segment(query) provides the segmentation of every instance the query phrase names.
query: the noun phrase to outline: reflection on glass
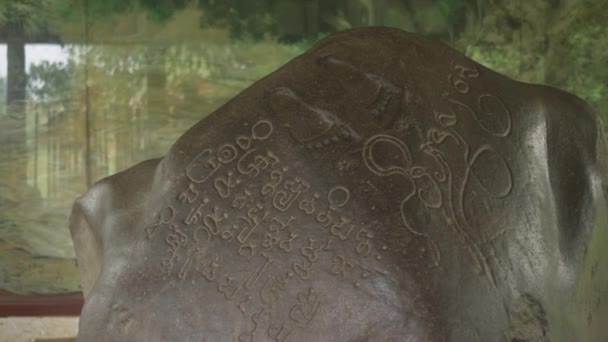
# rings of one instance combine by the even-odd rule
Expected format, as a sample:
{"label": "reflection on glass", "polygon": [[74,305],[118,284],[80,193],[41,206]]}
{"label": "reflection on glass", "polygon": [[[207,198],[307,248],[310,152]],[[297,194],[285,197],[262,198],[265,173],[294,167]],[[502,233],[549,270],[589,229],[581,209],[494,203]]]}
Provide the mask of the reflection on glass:
{"label": "reflection on glass", "polygon": [[249,85],[307,49],[326,34],[356,26],[383,25],[421,33],[452,45],[481,63],[523,81],[549,84],[572,91],[589,101],[602,113],[606,113],[608,99],[605,95],[608,76],[606,50],[608,46],[607,9],[591,0],[568,1],[542,0],[532,2],[448,0],[284,0],[170,0],[158,1],[136,0],[0,0],[0,261],[0,289],[21,293],[59,293],[79,290],[79,279],[67,224],[71,203],[93,182],[146,159],[162,156],[176,139],[189,127]]}

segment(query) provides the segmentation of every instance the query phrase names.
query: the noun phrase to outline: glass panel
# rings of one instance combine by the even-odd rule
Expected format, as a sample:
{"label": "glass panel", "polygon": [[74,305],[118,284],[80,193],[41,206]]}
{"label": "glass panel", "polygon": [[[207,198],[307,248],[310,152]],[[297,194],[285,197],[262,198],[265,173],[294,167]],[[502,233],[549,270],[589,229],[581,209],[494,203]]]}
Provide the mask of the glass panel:
{"label": "glass panel", "polygon": [[255,81],[306,50],[326,34],[355,26],[384,25],[420,33],[446,42],[483,64],[518,80],[553,85],[573,92],[587,100],[602,114],[607,112],[608,58],[605,52],[608,47],[608,8],[593,0],[486,1],[482,0],[264,0],[260,1],[240,0],[1,0],[0,5],[0,258],[0,289],[18,293],[59,293],[79,290],[79,279],[67,223],[72,201],[94,182],[146,159],[162,156],[176,139],[189,127]]}

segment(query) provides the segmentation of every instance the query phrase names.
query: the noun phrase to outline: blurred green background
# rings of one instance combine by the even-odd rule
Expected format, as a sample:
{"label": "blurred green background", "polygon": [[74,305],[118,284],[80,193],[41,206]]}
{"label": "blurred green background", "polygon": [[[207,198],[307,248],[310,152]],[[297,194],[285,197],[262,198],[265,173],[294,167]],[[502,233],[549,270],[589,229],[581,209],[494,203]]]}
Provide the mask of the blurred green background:
{"label": "blurred green background", "polygon": [[18,293],[60,293],[79,290],[79,277],[67,224],[71,203],[93,182],[146,159],[162,156],[176,139],[189,127],[249,85],[307,49],[319,39],[330,33],[357,26],[382,25],[419,33],[445,42],[484,65],[521,81],[547,84],[570,91],[590,102],[603,117],[608,113],[608,24],[608,0],[254,0],[0,0],[0,289]]}

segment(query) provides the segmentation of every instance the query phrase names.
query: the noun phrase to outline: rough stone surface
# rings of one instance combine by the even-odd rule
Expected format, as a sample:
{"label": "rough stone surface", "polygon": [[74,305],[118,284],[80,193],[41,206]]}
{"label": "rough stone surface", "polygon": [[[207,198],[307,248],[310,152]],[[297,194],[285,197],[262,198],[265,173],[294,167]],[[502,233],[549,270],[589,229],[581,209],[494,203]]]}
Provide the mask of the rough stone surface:
{"label": "rough stone surface", "polygon": [[606,146],[595,114],[581,99],[556,89],[513,81],[478,64],[443,44],[393,29],[367,28],[336,33],[251,87],[187,131],[162,159],[147,161],[97,183],[74,206],[71,223],[86,299],[80,322],[81,341],[459,341],[605,341],[608,334],[606,325],[608,276],[602,247],[608,244],[606,212]]}

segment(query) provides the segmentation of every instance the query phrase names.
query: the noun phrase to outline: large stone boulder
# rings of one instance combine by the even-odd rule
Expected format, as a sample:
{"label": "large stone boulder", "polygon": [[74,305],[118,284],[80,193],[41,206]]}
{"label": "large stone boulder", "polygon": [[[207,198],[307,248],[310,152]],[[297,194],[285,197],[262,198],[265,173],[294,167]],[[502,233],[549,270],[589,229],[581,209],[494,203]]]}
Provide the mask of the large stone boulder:
{"label": "large stone boulder", "polygon": [[443,44],[412,34],[388,28],[361,28],[334,34],[249,88],[183,134],[163,159],[147,161],[98,182],[74,204],[71,226],[86,298],[79,331],[81,341],[529,341],[607,341],[608,254],[602,251],[608,244],[606,173],[608,156],[600,124],[590,107],[575,96],[553,88],[517,82],[484,67]]}

